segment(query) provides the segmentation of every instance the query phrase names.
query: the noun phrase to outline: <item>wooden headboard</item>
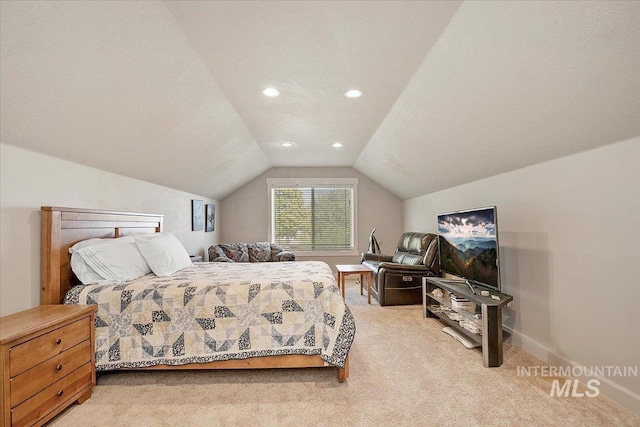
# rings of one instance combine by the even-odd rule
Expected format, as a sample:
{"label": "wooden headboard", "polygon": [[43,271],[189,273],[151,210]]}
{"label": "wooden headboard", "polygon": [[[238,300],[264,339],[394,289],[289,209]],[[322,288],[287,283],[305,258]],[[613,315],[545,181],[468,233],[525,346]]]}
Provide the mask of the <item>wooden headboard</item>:
{"label": "wooden headboard", "polygon": [[127,233],[148,233],[161,232],[163,225],[163,215],[99,210],[43,206],[41,212],[41,305],[48,304],[61,304],[67,291],[73,286],[79,283],[71,269],[69,249],[72,245],[80,241],[92,238],[114,238],[123,236]]}

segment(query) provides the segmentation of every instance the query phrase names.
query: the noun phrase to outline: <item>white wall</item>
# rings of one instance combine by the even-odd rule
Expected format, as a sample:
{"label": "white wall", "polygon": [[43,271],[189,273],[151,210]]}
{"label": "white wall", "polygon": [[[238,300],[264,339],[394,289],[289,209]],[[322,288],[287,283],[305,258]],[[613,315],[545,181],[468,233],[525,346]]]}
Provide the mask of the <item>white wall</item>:
{"label": "white wall", "polygon": [[218,219],[214,232],[191,231],[191,199],[199,199],[207,203],[217,203],[214,200],[72,163],[5,144],[0,144],[0,222],[1,226],[0,245],[1,268],[0,275],[0,315],[4,316],[28,308],[39,305],[40,291],[40,207],[45,205],[164,214],[164,230],[174,233],[190,254],[197,253],[203,254],[209,246],[218,242],[220,228]]}
{"label": "white wall", "polygon": [[[493,205],[497,206],[503,291],[514,296],[513,309],[506,325],[514,330],[512,342],[540,359],[556,365],[578,364],[584,366],[638,366],[640,359],[640,334],[637,315],[640,302],[640,137],[630,140],[525,168],[443,191],[407,200],[404,204],[404,229],[423,229],[436,232],[436,214],[449,211]],[[605,379],[600,391],[638,411],[640,407],[640,377],[611,377]]]}
{"label": "white wall", "polygon": [[[358,252],[367,251],[369,233],[375,227],[379,228],[375,234],[384,253],[393,253],[402,232],[402,201],[352,168],[272,168],[223,200],[221,204],[221,242],[231,243],[235,242],[268,241],[269,217],[268,193],[266,178],[358,178]],[[313,257],[313,259],[323,260],[331,266],[342,263],[360,263],[360,256],[337,256],[333,257]],[[300,260],[311,259],[310,257],[296,257]]]}

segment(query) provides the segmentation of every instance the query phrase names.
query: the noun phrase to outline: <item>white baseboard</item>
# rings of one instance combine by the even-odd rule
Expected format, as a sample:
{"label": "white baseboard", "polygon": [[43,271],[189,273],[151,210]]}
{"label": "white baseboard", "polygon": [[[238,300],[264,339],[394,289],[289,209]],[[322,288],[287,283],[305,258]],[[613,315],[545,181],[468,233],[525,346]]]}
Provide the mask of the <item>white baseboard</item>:
{"label": "white baseboard", "polygon": [[[548,364],[552,366],[566,366],[584,368],[584,366],[557,354],[539,343],[503,324],[505,330],[512,334],[508,342]],[[599,390],[602,394],[639,415],[640,415],[640,395],[620,385],[613,381],[608,377],[596,377],[582,378],[578,377],[577,379],[584,383],[591,378],[597,378],[600,382]]]}

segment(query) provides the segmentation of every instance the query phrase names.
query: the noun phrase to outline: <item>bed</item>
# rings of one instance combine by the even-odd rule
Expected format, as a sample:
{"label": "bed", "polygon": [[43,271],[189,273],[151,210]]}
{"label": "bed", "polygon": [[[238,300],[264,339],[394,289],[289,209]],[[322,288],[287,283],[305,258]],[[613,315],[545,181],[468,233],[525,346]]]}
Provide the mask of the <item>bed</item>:
{"label": "bed", "polygon": [[340,383],[348,377],[349,365],[348,353],[355,333],[355,323],[349,309],[343,301],[330,268],[323,262],[245,263],[196,263],[168,277],[156,277],[153,273],[119,285],[81,284],[71,270],[69,248],[78,242],[95,238],[110,239],[132,234],[136,236],[163,231],[163,215],[43,206],[41,210],[42,231],[41,260],[41,304],[96,304],[96,370],[101,371],[120,369],[233,369],[326,367],[336,369]]}

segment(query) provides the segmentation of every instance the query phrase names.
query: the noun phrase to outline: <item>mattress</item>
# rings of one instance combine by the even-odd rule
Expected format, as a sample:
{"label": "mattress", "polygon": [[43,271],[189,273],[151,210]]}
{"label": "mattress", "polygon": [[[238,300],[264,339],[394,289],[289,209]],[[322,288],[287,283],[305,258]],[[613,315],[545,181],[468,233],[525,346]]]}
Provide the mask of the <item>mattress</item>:
{"label": "mattress", "polygon": [[317,261],[238,263],[197,263],[168,277],[157,277],[151,274],[120,285],[78,285],[66,294],[64,304],[96,304],[95,330],[96,338],[96,370],[101,371],[162,365],[176,365],[265,356],[297,354],[311,355],[318,354],[326,362],[343,368],[355,334],[355,322],[339,291],[332,271],[326,263]]}

